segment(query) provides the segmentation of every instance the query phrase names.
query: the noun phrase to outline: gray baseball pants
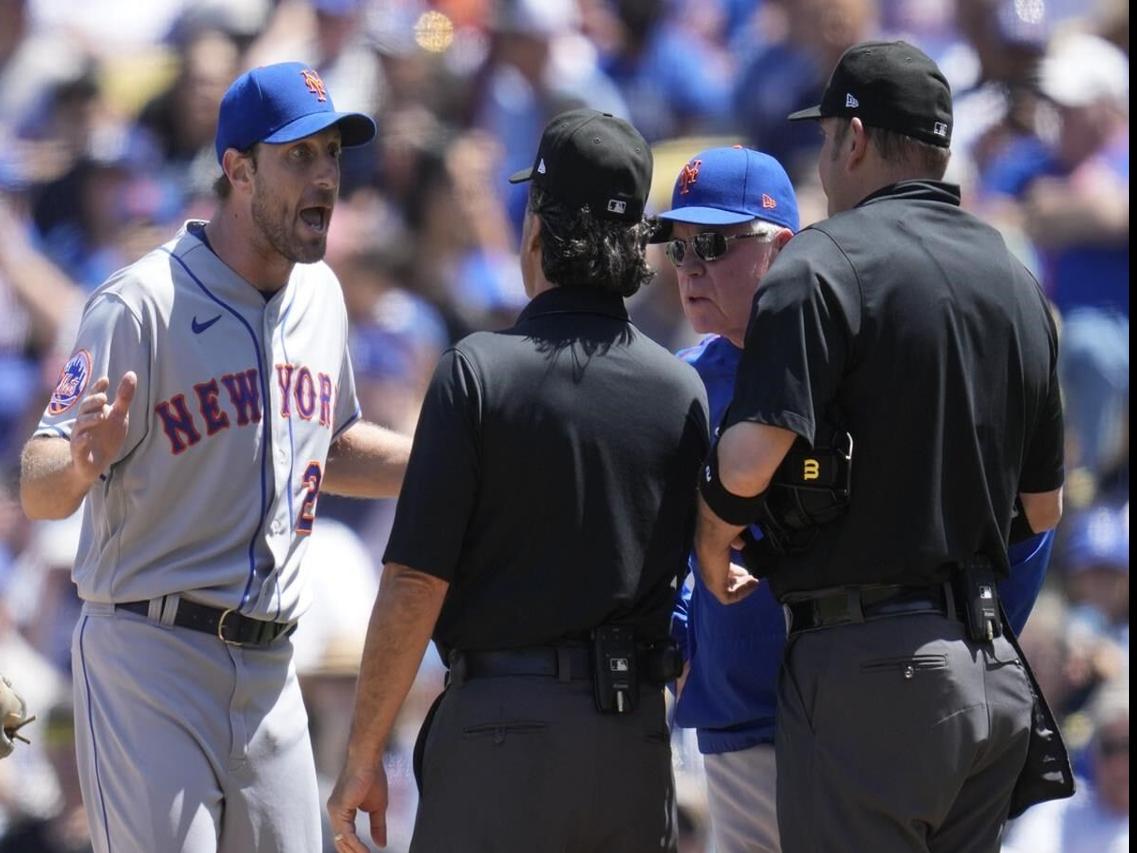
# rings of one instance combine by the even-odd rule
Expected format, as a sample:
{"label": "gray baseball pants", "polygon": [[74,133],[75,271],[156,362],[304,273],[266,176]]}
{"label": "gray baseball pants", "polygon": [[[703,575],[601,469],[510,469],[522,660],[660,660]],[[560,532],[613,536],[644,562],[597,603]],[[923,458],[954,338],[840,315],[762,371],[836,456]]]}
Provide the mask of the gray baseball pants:
{"label": "gray baseball pants", "polygon": [[743,750],[704,755],[704,763],[708,792],[708,804],[714,853],[780,853],[776,806],[776,765],[774,744],[760,743]]}
{"label": "gray baseball pants", "polygon": [[162,625],[106,605],[86,603],[74,634],[72,646],[77,752],[82,790],[95,853],[312,853],[321,849],[319,796],[305,713],[287,637],[263,649],[230,646],[205,633]]}

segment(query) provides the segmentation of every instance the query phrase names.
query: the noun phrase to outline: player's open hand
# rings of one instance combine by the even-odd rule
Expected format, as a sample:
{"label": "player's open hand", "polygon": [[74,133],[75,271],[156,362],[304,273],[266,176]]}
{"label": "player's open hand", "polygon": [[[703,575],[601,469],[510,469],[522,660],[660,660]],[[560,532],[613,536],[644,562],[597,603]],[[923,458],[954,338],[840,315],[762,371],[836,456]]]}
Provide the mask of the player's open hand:
{"label": "player's open hand", "polygon": [[105,376],[98,379],[80,405],[78,416],[72,429],[70,445],[73,463],[77,472],[90,482],[102,475],[121,450],[129,427],[129,409],[137,388],[137,378],[135,373],[129,371],[122,377],[112,402],[108,400],[109,378]]}
{"label": "player's open hand", "polygon": [[373,769],[345,767],[338,779],[327,804],[330,825],[337,853],[367,853],[368,849],[355,833],[355,820],[358,809],[370,814],[370,836],[379,847],[385,847],[387,842],[386,813],[388,802],[388,784],[385,770],[381,762]]}

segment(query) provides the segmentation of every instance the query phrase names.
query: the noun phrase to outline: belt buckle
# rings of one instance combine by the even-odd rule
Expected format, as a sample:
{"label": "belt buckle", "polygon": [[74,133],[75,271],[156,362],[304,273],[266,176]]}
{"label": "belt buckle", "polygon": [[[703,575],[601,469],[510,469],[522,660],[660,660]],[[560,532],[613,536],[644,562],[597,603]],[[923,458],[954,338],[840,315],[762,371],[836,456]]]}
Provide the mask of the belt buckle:
{"label": "belt buckle", "polygon": [[237,613],[233,608],[224,610],[218,622],[217,631],[217,637],[226,644],[240,647],[246,644],[239,640],[232,640],[225,636],[225,629],[226,619],[232,614]]}

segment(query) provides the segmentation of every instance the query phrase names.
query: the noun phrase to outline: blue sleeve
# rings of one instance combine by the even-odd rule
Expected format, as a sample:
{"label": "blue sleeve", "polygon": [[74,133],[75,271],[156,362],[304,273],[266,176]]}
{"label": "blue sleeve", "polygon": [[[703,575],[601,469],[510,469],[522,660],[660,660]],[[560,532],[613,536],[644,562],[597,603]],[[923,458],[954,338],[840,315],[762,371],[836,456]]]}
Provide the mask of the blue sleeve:
{"label": "blue sleeve", "polygon": [[[678,587],[671,622],[671,637],[677,644],[685,662],[690,660],[689,625],[690,604],[692,593],[692,585],[684,581]],[[689,561],[689,571],[693,569]]]}
{"label": "blue sleeve", "polygon": [[1013,545],[1009,548],[1010,576],[999,583],[999,593],[1007,618],[1016,636],[1022,632],[1043,584],[1054,543],[1054,530],[1038,534]]}

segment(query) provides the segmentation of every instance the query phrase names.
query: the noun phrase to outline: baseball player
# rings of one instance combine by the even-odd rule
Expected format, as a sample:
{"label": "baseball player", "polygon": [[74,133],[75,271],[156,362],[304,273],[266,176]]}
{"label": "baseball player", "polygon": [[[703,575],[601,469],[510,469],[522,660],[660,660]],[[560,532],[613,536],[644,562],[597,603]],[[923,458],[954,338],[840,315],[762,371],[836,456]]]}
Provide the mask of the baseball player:
{"label": "baseball player", "polygon": [[[786,637],[782,608],[765,582],[753,594],[730,607],[719,603],[707,590],[691,557],[693,584],[684,587],[677,601],[672,632],[689,666],[677,703],[676,723],[696,730],[700,751],[704,753],[712,836],[717,853],[776,853],[780,848],[775,804],[776,770],[774,751],[776,683]],[[754,295],[766,270],[800,227],[796,200],[789,177],[774,157],[737,146],[704,150],[688,160],[676,178],[671,210],[663,214],[666,253],[676,268],[682,308],[695,331],[709,334],[697,345],[677,354],[694,366],[706,385],[712,426],[721,423],[731,399]],[[998,585],[1014,631],[1022,628],[1040,589],[1053,542],[1052,530],[1011,546],[1012,575]]]}
{"label": "baseball player", "polygon": [[321,846],[319,806],[313,759],[288,636],[310,599],[306,574],[335,572],[331,565],[299,571],[321,492],[382,497],[398,493],[410,440],[361,421],[346,344],[347,319],[339,283],[322,259],[339,185],[341,147],[364,144],[375,135],[374,122],[362,114],[337,112],[320,76],[302,64],[286,63],[254,69],[234,81],[221,102],[216,142],[219,206],[210,222],[190,221],[172,240],[111,277],[88,300],[73,353],[22,460],[21,498],[28,516],[64,517],[87,499],[74,577],[84,606],[72,643],[79,767],[94,849],[100,853],[315,851]]}

